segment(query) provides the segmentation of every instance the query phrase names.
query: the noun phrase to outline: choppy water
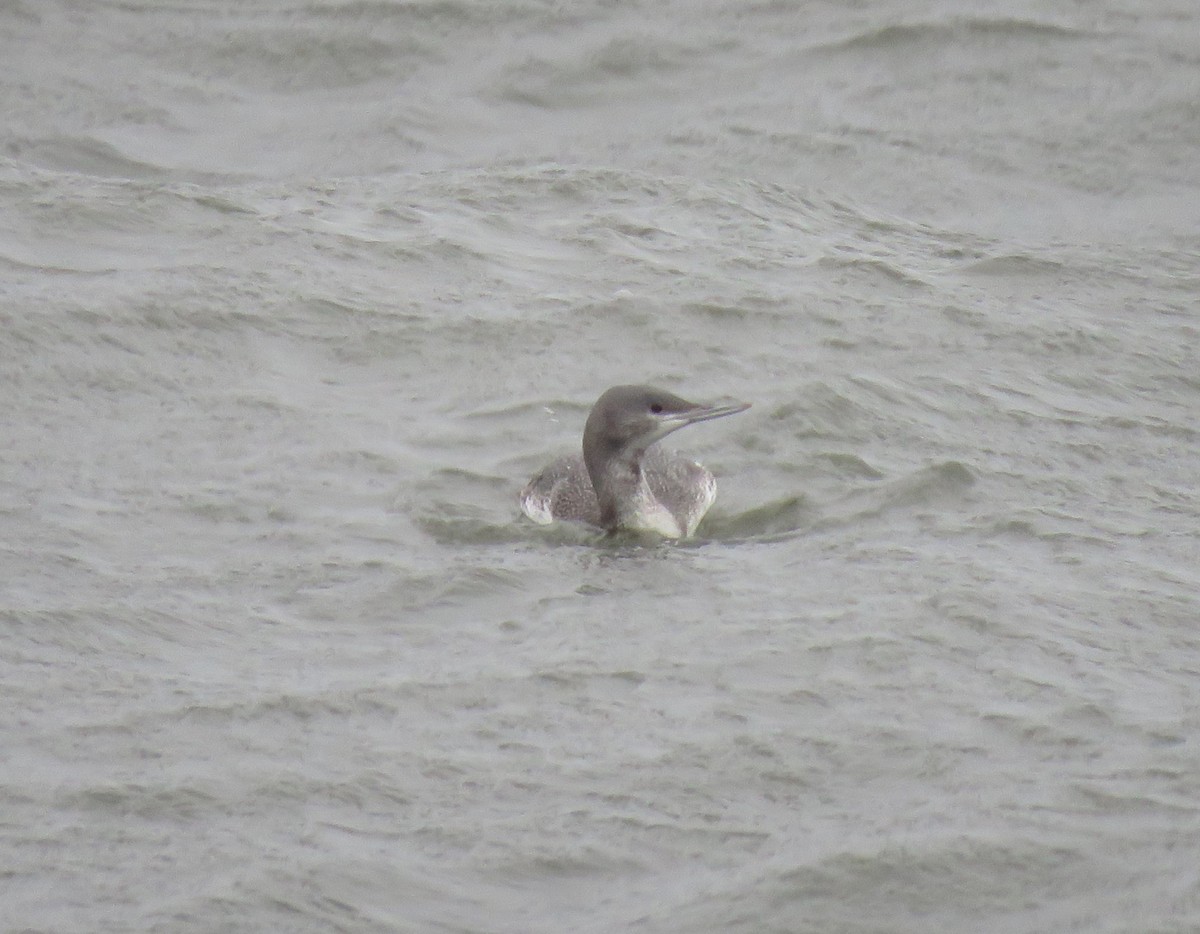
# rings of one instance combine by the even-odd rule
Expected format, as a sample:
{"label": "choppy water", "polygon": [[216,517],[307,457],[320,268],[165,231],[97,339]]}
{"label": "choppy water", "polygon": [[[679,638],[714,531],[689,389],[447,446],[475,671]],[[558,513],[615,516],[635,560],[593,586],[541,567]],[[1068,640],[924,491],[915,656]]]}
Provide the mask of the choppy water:
{"label": "choppy water", "polygon": [[[1192,932],[1200,929],[1200,366],[1200,14],[1192,2],[1021,3],[1002,12],[941,2],[284,2],[0,2],[0,425],[0,929],[17,931]],[[522,521],[515,492],[542,463],[575,445],[590,403],[607,385],[647,381],[692,398],[751,400],[749,413],[672,437],[720,476],[721,497],[695,542],[640,547]]]}

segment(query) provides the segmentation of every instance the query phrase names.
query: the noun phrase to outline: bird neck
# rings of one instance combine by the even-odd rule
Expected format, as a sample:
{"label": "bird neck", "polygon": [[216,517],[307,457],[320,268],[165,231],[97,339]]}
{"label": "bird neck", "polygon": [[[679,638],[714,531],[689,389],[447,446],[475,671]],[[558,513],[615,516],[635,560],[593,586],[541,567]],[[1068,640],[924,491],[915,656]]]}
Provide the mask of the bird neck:
{"label": "bird neck", "polygon": [[656,498],[645,477],[642,462],[645,448],[628,446],[606,454],[593,447],[585,452],[585,461],[599,505],[601,526],[610,531],[619,529],[652,532],[668,537],[681,537],[683,533],[678,521]]}

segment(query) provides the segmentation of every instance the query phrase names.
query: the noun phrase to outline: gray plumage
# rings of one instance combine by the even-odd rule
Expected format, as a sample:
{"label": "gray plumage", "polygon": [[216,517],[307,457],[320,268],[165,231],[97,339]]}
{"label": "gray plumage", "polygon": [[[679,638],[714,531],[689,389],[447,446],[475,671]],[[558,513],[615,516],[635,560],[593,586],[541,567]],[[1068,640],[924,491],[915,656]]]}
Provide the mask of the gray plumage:
{"label": "gray plumage", "polygon": [[558,458],[535,476],[520,493],[520,504],[525,514],[542,525],[556,520],[579,521],[610,530],[622,529],[653,532],[672,538],[690,537],[716,497],[716,480],[702,465],[654,446],[662,437],[687,425],[740,412],[750,407],[744,403],[712,406],[693,403],[664,391],[645,386],[617,386],[606,391],[592,408],[585,426],[582,453]]}

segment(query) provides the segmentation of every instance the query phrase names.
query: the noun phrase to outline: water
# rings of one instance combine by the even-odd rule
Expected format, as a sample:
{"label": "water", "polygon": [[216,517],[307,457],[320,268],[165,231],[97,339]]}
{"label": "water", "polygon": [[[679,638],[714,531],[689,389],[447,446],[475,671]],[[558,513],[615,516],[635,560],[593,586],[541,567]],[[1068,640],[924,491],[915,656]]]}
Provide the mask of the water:
{"label": "water", "polygon": [[[0,730],[0,929],[18,931],[1192,932],[1200,928],[1200,701],[1197,294],[1200,289],[1200,17],[1190,3],[1023,3],[1004,11],[917,0],[849,4],[434,2],[92,3],[12,0],[1,4],[0,341]],[[721,495],[692,543],[605,543],[578,528],[538,528],[519,517],[515,493],[540,465],[577,444],[589,405],[608,384],[647,381],[690,398],[753,401],[745,416],[681,431],[669,441],[714,469]]]}

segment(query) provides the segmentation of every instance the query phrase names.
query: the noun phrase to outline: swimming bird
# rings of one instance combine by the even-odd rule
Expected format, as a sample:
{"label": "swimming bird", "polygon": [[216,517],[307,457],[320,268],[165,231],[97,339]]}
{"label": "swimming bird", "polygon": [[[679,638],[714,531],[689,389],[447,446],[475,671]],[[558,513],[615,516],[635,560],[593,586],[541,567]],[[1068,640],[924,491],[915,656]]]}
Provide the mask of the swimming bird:
{"label": "swimming bird", "polygon": [[741,412],[750,407],[748,403],[706,405],[694,403],[662,390],[642,385],[621,385],[606,390],[592,408],[584,427],[582,453],[560,457],[531,479],[519,495],[523,513],[541,525],[563,520],[584,522],[611,531],[621,530],[653,532],[668,538],[690,537],[716,497],[716,480],[708,470],[696,462],[662,450],[655,444],[667,435],[689,425]]}

